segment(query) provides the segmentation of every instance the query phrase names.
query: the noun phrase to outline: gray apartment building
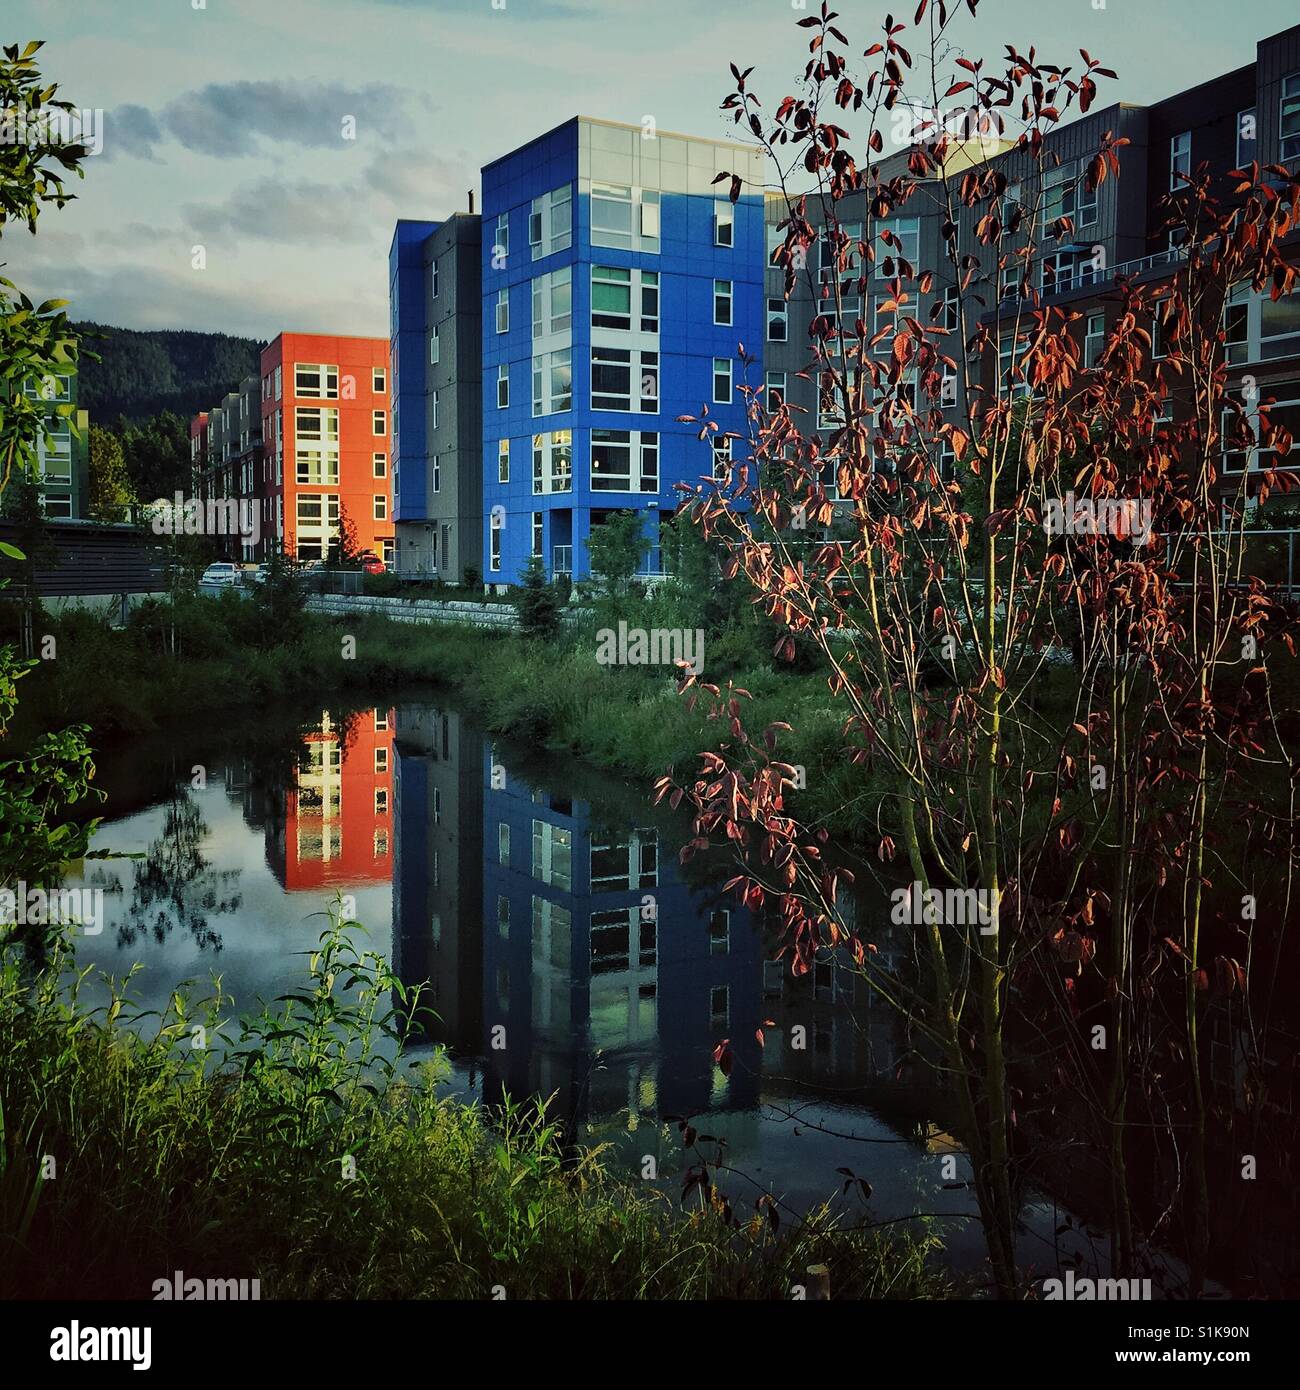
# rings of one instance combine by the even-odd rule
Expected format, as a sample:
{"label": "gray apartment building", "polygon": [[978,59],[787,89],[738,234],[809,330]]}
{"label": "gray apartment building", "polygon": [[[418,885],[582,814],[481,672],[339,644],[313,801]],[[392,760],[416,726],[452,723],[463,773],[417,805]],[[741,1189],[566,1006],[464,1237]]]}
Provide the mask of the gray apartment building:
{"label": "gray apartment building", "polygon": [[[1229,171],[1246,165],[1300,164],[1300,25],[1258,42],[1256,61],[1147,107],[1117,102],[1069,122],[1047,135],[1048,158],[1041,175],[1029,153],[1001,141],[967,144],[940,177],[925,180],[890,218],[872,222],[865,193],[844,199],[835,212],[842,227],[856,237],[889,226],[902,242],[907,260],[936,274],[930,294],[908,287],[912,303],[887,311],[888,279],[878,266],[892,251],[880,242],[865,296],[858,296],[856,266],[839,277],[853,292],[841,302],[847,328],[861,312],[871,334],[901,314],[972,334],[981,320],[994,328],[999,360],[968,361],[942,397],[953,417],[964,410],[966,380],[990,386],[1011,367],[1017,321],[1026,311],[1029,292],[1082,314],[1079,329],[1085,364],[1099,354],[1119,305],[1116,277],[1155,281],[1172,276],[1185,256],[1158,205],[1203,163],[1218,177],[1217,195],[1231,202]],[[767,195],[768,251],[764,384],[802,413],[796,420],[805,432],[835,427],[834,403],[820,400],[807,332],[815,314],[833,312],[834,300],[824,293],[836,280],[832,259],[819,241],[788,303],[784,299],[784,272],[769,265],[787,210],[783,195]],[[1264,395],[1276,398],[1270,415],[1300,436],[1300,292],[1276,302],[1244,290],[1234,291],[1229,313],[1230,361]],[[966,169],[985,163],[1007,180],[1000,210],[1004,224],[1019,212],[1019,233],[1004,237],[1001,250],[1013,259],[999,271],[995,250],[978,244],[973,227],[990,205],[962,208],[955,181]],[[953,294],[954,275],[940,230],[950,213],[958,223],[960,253],[982,262],[968,290],[965,323],[958,326],[954,301],[941,308],[938,302]],[[1107,131],[1129,142],[1119,152],[1121,176],[1088,191],[1083,174]],[[1061,216],[1070,216],[1075,230],[1068,242],[1054,241],[1044,229]],[[1225,459],[1227,484],[1234,470],[1262,466],[1256,450],[1251,457]],[[881,161],[882,179],[904,170],[906,153]],[[824,212],[810,196],[809,221],[824,224]],[[1013,257],[1033,240],[1033,255]],[[949,355],[963,361],[954,341]]]}
{"label": "gray apartment building", "polygon": [[460,583],[468,569],[482,573],[482,367],[481,218],[474,213],[456,213],[443,223],[399,220],[390,249],[390,278],[395,570],[408,575],[430,574]]}

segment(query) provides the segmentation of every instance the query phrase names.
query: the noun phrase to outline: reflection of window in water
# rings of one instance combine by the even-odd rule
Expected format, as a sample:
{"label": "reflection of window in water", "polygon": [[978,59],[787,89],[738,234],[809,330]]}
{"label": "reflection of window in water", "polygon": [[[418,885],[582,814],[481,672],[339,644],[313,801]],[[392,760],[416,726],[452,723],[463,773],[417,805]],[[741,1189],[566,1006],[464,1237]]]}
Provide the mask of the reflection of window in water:
{"label": "reflection of window in water", "polygon": [[374,835],[374,852],[376,856],[386,856],[389,851],[389,840],[387,830],[377,830]]}
{"label": "reflection of window in water", "polygon": [[729,952],[730,936],[730,912],[726,909],[718,909],[711,913],[709,926],[710,948],[710,955],[724,955]]}
{"label": "reflection of window in water", "polygon": [[765,960],[763,964],[763,991],[766,996],[780,997],[783,993],[786,970],[785,963],[781,960]]}
{"label": "reflection of window in water", "polygon": [[434,824],[440,824],[442,816],[442,794],[440,789],[436,787],[433,790],[432,807]]}
{"label": "reflection of window in water", "polygon": [[507,897],[499,895],[497,899],[497,927],[499,936],[506,939],[509,935],[510,917],[510,903]]}
{"label": "reflection of window in water", "polygon": [[656,922],[642,920],[639,906],[592,913],[591,921],[591,970],[593,975],[627,971],[631,965],[632,942],[637,943],[637,965],[648,968],[655,966],[657,958]]}
{"label": "reflection of window in water", "polygon": [[532,877],[548,885],[567,891],[572,889],[572,831],[537,819],[532,821]]}
{"label": "reflection of window in water", "polygon": [[389,722],[388,711],[382,711],[376,708],[373,712],[374,720],[374,729],[377,731],[386,731],[389,727]]}
{"label": "reflection of window in water", "polygon": [[374,796],[374,802],[375,814],[387,814],[388,810],[388,793],[387,789],[376,789]]}
{"label": "reflection of window in water", "polygon": [[498,966],[496,976],[497,1005],[503,1012],[508,1008],[509,998],[509,967],[503,964]]}
{"label": "reflection of window in water", "polygon": [[500,822],[498,826],[498,862],[508,867],[510,862],[510,827],[508,823]]}
{"label": "reflection of window in water", "polygon": [[593,836],[591,844],[591,887],[593,892],[627,891],[638,888],[654,887],[657,883],[657,832],[652,829],[632,830],[626,839],[602,841]]}
{"label": "reflection of window in water", "polygon": [[533,895],[531,908],[532,1002],[532,1022],[536,1028],[567,1027],[570,1013],[572,916],[569,910],[538,895]]}
{"label": "reflection of window in water", "polygon": [[721,985],[712,988],[710,996],[710,1022],[713,1027],[725,1027],[729,1025],[730,1019],[729,996],[729,986]]}
{"label": "reflection of window in water", "polygon": [[433,913],[430,919],[430,936],[432,943],[436,946],[440,944],[441,938],[441,919],[439,913]]}
{"label": "reflection of window in water", "polygon": [[297,828],[297,853],[300,862],[315,860],[325,861],[337,859],[341,853],[341,826],[333,825],[319,831],[306,829],[300,824]]}

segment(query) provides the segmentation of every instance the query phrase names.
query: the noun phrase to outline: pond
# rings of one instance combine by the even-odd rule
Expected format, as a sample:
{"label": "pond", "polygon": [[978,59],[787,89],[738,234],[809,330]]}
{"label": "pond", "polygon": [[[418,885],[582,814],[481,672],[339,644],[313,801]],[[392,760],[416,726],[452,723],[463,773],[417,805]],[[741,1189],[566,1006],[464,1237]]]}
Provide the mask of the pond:
{"label": "pond", "polygon": [[[468,1099],[544,1096],[576,1142],[609,1144],[609,1161],[627,1174],[675,1185],[698,1154],[683,1154],[677,1118],[726,1143],[720,1184],[740,1209],[769,1189],[796,1212],[830,1199],[849,1221],[880,1222],[925,1213],[942,1236],[954,1269],[976,1270],[984,1257],[966,1160],[948,1130],[950,1109],[894,1011],[870,998],[859,976],[829,960],[795,979],[752,914],[720,892],[734,866],[704,857],[683,868],[677,855],[690,830],[684,817],[650,805],[647,790],[542,750],[486,737],[462,711],[420,697],[371,705],[239,716],[136,741],[102,756],[98,780],[110,799],[93,847],[140,857],[89,862],[68,883],[104,889],[101,932],[77,940],[78,962],[119,977],[134,969],[130,990],[146,1009],[162,1009],[179,983],[219,976],[237,1011],[248,1012],[300,983],[331,904],[340,894],[406,985],[424,984],[436,1019],[413,1042],[416,1055],[443,1044],[452,1059],[451,1088]],[[1092,1260],[1106,1239],[1059,1232],[1064,1210],[1050,1196],[1031,1195],[1024,1206],[1023,1260],[1046,1274],[1068,1248]],[[888,892],[867,886],[843,910],[870,918],[881,953],[911,947],[890,942]],[[725,1072],[714,1051],[726,1039],[733,1063]],[[848,1184],[845,1170],[871,1185]]]}

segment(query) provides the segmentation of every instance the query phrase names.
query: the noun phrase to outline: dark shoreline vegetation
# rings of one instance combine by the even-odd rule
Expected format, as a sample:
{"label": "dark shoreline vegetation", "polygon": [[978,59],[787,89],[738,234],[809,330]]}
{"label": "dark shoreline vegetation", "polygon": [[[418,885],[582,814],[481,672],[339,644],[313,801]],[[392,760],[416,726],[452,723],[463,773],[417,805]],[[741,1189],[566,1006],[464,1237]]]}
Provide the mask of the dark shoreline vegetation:
{"label": "dark shoreline vegetation", "polygon": [[[5,1058],[0,1140],[0,1296],[7,1298],[150,1299],[154,1281],[174,1276],[259,1279],[261,1298],[786,1299],[814,1265],[827,1265],[834,1295],[849,1298],[939,1298],[958,1292],[930,1260],[940,1244],[921,1222],[878,1232],[845,1228],[821,1209],[791,1224],[775,1202],[735,1211],[715,1192],[697,1186],[685,1212],[665,1193],[610,1176],[598,1151],[568,1149],[538,1102],[488,1111],[437,1095],[438,1063],[407,1064],[400,1050],[401,1024],[422,1007],[378,958],[356,945],[357,924],[334,919],[308,964],[309,976],[277,1012],[233,1022],[220,997],[177,994],[169,1011],[143,1028],[120,991],[100,1010],[79,1006],[60,944],[36,978],[11,944],[0,968],[0,1054]],[[209,1061],[218,1037],[228,1050],[224,1066]]]}
{"label": "dark shoreline vegetation", "polygon": [[[717,727],[678,693],[672,668],[599,665],[596,658],[598,614],[546,638],[507,634],[460,624],[405,624],[376,616],[340,619],[296,611],[289,617],[258,601],[227,595],[183,598],[175,606],[151,601],[134,610],[124,630],[86,611],[36,615],[35,632],[53,637],[56,655],[25,676],[9,742],[20,748],[39,734],[74,724],[89,724],[95,748],[180,723],[202,713],[296,703],[304,691],[327,698],[421,686],[447,690],[484,730],[566,753],[641,781],[647,788],[671,766],[688,773],[716,737]],[[843,715],[834,705],[819,663],[807,658],[779,666],[766,627],[750,619],[706,634],[704,679],[725,687],[730,680],[754,695],[745,715],[752,728],[783,720],[794,727],[782,745],[792,763],[805,766],[808,791],[798,794],[803,809],[834,834],[876,819],[875,797],[865,818],[861,798],[871,796],[869,775],[844,764],[839,736]],[[618,615],[631,626],[695,626],[691,618],[666,611],[670,600],[648,599],[621,604]],[[343,656],[343,637],[355,637],[355,658]]]}

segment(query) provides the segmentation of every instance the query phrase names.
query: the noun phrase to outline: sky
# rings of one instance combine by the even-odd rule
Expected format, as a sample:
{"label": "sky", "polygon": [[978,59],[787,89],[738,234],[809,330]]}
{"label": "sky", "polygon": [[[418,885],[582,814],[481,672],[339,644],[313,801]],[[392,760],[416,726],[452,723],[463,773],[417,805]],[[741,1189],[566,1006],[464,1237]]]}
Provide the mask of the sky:
{"label": "sky", "polygon": [[[387,250],[397,217],[440,220],[465,207],[481,166],[578,113],[717,138],[734,130],[719,104],[731,87],[728,63],[755,67],[749,83],[769,109],[795,87],[806,60],[806,32],[795,28],[820,0],[4,0],[0,41],[46,40],[41,69],[77,107],[103,112],[103,152],[87,160],[76,203],[44,215],[36,239],[14,227],[0,244],[1,271],[35,299],[68,298],[75,318],[132,328],[190,328],[269,338],[281,330],[387,335]],[[991,0],[980,0],[977,20],[964,14],[953,36],[967,54],[995,59],[1007,42],[1057,63],[1077,62],[1080,47],[1118,73],[1099,100],[1149,103],[1253,60],[1256,41],[1296,22],[1295,0]],[[841,21],[856,54],[875,41],[888,10],[911,17],[916,0],[843,0]]]}

